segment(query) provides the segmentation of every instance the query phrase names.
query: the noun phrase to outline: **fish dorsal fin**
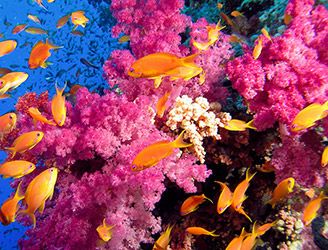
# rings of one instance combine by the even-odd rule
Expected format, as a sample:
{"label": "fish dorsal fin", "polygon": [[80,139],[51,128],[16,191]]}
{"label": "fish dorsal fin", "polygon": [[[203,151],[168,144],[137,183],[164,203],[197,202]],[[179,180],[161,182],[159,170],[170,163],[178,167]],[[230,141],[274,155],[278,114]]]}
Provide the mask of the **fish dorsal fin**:
{"label": "fish dorsal fin", "polygon": [[177,138],[172,142],[172,146],[175,148],[184,148],[189,147],[193,145],[192,143],[187,143],[183,141],[183,135],[185,132],[185,130],[183,130]]}

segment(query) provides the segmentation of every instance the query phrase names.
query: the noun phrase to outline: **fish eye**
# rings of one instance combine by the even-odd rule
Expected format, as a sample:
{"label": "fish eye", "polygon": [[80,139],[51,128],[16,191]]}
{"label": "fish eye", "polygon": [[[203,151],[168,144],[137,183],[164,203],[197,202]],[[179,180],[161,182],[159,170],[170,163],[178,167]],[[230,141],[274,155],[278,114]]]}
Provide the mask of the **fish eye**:
{"label": "fish eye", "polygon": [[135,71],[134,68],[130,68],[129,70],[130,72],[134,72]]}
{"label": "fish eye", "polygon": [[13,117],[12,114],[11,116],[10,114],[9,119],[11,119],[12,121]]}
{"label": "fish eye", "polygon": [[28,167],[32,168],[33,166],[33,164],[29,164],[31,165]]}
{"label": "fish eye", "polygon": [[39,133],[37,133],[38,138],[40,136],[42,135]]}
{"label": "fish eye", "polygon": [[50,169],[51,172],[53,172],[53,169]]}

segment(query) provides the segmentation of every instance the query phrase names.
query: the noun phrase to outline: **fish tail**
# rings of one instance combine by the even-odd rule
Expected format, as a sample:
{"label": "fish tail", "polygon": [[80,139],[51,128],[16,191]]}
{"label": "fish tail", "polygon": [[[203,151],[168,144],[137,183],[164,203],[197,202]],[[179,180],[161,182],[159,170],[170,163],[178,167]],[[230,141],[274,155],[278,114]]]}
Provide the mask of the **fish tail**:
{"label": "fish tail", "polygon": [[257,130],[257,129],[254,125],[254,119],[252,119],[252,120],[246,123],[246,127],[250,129]]}
{"label": "fish tail", "polygon": [[172,142],[173,147],[176,148],[184,148],[189,147],[193,145],[192,143],[187,143],[183,141],[183,135],[185,132],[185,130],[183,130],[180,134],[177,139]]}
{"label": "fish tail", "polygon": [[246,179],[249,183],[251,181],[254,176],[255,176],[256,172],[250,176],[249,171],[251,169],[248,168],[246,172]]}
{"label": "fish tail", "polygon": [[216,230],[214,230],[210,232],[209,235],[214,237],[218,237],[220,235],[216,234],[215,233]]}
{"label": "fish tail", "polygon": [[28,215],[30,218],[33,224],[33,228],[35,228],[36,224],[36,218],[33,212],[32,214],[28,209],[24,210],[20,210],[17,215]]}
{"label": "fish tail", "polygon": [[213,204],[213,201],[209,198],[204,195],[203,194],[204,199],[206,199],[207,200]]}
{"label": "fish tail", "polygon": [[15,199],[19,201],[23,199],[24,199],[25,196],[23,191],[21,187],[22,181],[18,184],[14,198]]}
{"label": "fish tail", "polygon": [[268,204],[271,205],[272,209],[274,209],[276,204],[274,200],[272,199],[271,199],[264,204]]}
{"label": "fish tail", "polygon": [[46,44],[48,44],[51,48],[52,49],[56,49],[54,50],[58,49],[63,48],[63,46],[59,46],[55,45],[49,41],[48,37],[46,40]]}
{"label": "fish tail", "polygon": [[14,147],[6,147],[4,148],[12,153],[12,154],[10,159],[14,158],[16,154],[16,151]]}
{"label": "fish tail", "polygon": [[57,81],[55,84],[56,92],[56,94],[62,96],[65,89],[67,85],[67,83],[66,81],[64,87],[60,89],[57,84]]}
{"label": "fish tail", "polygon": [[251,222],[252,222],[252,219],[248,216],[250,215],[246,215],[248,214],[242,209],[244,208],[240,208],[238,211],[239,213],[243,215]]}
{"label": "fish tail", "polygon": [[319,197],[319,198],[323,200],[324,199],[328,199],[328,196],[325,196],[324,191],[321,191]]}

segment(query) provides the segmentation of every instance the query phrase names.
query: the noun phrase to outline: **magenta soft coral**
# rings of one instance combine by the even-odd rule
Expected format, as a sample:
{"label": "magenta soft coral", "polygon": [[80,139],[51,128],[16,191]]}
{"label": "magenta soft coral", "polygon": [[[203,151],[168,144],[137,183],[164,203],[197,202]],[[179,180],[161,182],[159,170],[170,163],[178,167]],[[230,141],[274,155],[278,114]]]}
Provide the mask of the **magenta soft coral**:
{"label": "magenta soft coral", "polygon": [[[65,246],[65,249],[95,249],[98,239],[96,228],[105,217],[108,223],[115,225],[112,240],[106,245],[111,249],[138,249],[140,242],[152,242],[151,234],[161,230],[160,224],[161,220],[152,216],[152,211],[166,188],[163,182],[166,176],[187,192],[196,192],[194,181],[203,181],[212,173],[203,165],[197,165],[195,157],[185,154],[180,157],[174,154],[160,162],[157,166],[138,172],[131,171],[131,163],[133,159],[142,148],[154,142],[165,139],[173,140],[156,128],[151,122],[151,116],[148,112],[149,99],[140,97],[134,103],[130,102],[123,96],[118,96],[112,93],[108,93],[103,96],[90,93],[84,88],[78,91],[75,107],[69,105],[67,121],[63,127],[56,127],[38,124],[37,127],[45,132],[44,140],[29,153],[49,164],[55,163],[60,170],[54,200],[46,203],[46,208],[43,215],[37,215],[37,228],[28,232],[29,239],[21,241],[23,249],[56,249]],[[28,116],[22,115],[19,123],[22,131],[32,127],[32,121]],[[25,183],[32,178],[32,174],[25,179]],[[45,114],[51,110],[44,109]]]}
{"label": "magenta soft coral", "polygon": [[255,113],[255,126],[262,130],[273,126],[274,122],[278,122],[290,125],[293,119],[300,110],[307,105],[314,102],[318,102],[322,103],[328,99],[328,75],[327,52],[326,47],[328,36],[328,10],[323,6],[313,7],[313,1],[291,1],[287,7],[286,13],[290,13],[293,17],[292,21],[282,36],[273,38],[273,42],[265,40],[263,44],[263,49],[260,57],[256,60],[253,59],[250,49],[245,49],[245,55],[234,60],[227,64],[227,68],[228,74],[233,86],[245,99],[248,104],[251,111]]}

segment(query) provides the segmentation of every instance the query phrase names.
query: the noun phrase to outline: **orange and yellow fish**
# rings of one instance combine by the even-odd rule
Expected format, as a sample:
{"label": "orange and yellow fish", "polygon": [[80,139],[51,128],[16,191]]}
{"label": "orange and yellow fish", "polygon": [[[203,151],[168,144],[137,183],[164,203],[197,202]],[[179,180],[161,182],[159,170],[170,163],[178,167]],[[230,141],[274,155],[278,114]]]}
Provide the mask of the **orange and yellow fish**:
{"label": "orange and yellow fish", "polygon": [[242,13],[236,10],[231,12],[231,16],[235,17],[244,16]]}
{"label": "orange and yellow fish", "polygon": [[27,19],[29,19],[36,23],[41,24],[41,22],[39,18],[37,16],[29,14],[27,17],[29,18]]}
{"label": "orange and yellow fish", "polygon": [[30,69],[35,69],[39,67],[45,68],[50,64],[45,61],[51,56],[50,50],[53,49],[58,49],[63,47],[52,45],[47,39],[45,43],[41,42],[43,41],[38,41],[34,46],[31,51],[28,63]]}
{"label": "orange and yellow fish", "polygon": [[262,44],[262,39],[260,36],[257,41],[257,43],[254,48],[253,51],[253,56],[254,60],[258,59],[258,58],[260,55],[261,54],[263,45]]}
{"label": "orange and yellow fish", "polygon": [[183,203],[180,208],[180,214],[183,216],[193,212],[198,209],[199,206],[207,200],[213,203],[212,201],[203,194],[201,195],[195,195],[187,198]]}
{"label": "orange and yellow fish", "polygon": [[24,72],[11,72],[7,74],[6,74],[1,77],[0,78],[0,95],[2,95],[6,93],[8,91],[10,91],[17,88],[18,87],[24,82],[27,80],[28,76],[28,74]]}
{"label": "orange and yellow fish", "polygon": [[264,224],[261,226],[256,226],[255,228],[255,224],[254,222],[255,233],[258,235],[256,236],[261,236],[263,235],[274,226],[276,225],[277,221],[275,221],[273,222]]}
{"label": "orange and yellow fish", "polygon": [[246,234],[244,239],[243,240],[241,245],[240,250],[252,250],[254,247],[256,243],[257,236],[258,236],[255,229],[256,227],[256,223],[254,223],[253,226],[252,233],[248,234]]}
{"label": "orange and yellow fish", "polygon": [[63,96],[63,93],[66,87],[66,83],[65,86],[61,89],[60,90],[56,84],[56,94],[53,98],[51,104],[51,108],[53,117],[55,121],[58,126],[63,126],[65,122],[66,118],[66,114],[67,112],[65,102],[65,96]]}
{"label": "orange and yellow fish", "polygon": [[44,1],[42,0],[34,0],[40,7],[46,10],[47,10],[45,6],[44,6],[42,2]]}
{"label": "orange and yellow fish", "polygon": [[0,175],[4,176],[2,177],[5,178],[20,178],[30,173],[35,170],[36,166],[32,163],[24,160],[16,160],[14,161],[9,161],[4,163],[0,165]]}
{"label": "orange and yellow fish", "polygon": [[158,238],[153,247],[153,250],[166,250],[168,246],[171,239],[171,236],[170,236],[173,226],[169,225],[163,234]]}
{"label": "orange and yellow fish", "polygon": [[214,28],[210,26],[207,26],[208,34],[208,41],[204,43],[200,43],[195,41],[193,42],[193,46],[194,46],[199,50],[206,50],[211,46],[218,40],[220,33],[220,31],[226,26],[221,26],[219,21],[216,26]]}
{"label": "orange and yellow fish", "polygon": [[124,43],[130,41],[130,36],[126,35],[124,35],[118,39],[119,43]]}
{"label": "orange and yellow fish", "polygon": [[57,21],[56,28],[59,29],[63,27],[68,21],[71,15],[72,14],[67,14],[69,15],[66,15],[62,17]]}
{"label": "orange and yellow fish", "polygon": [[220,11],[223,7],[223,4],[221,3],[217,3],[217,7]]}
{"label": "orange and yellow fish", "polygon": [[84,28],[89,20],[89,19],[84,16],[85,12],[83,11],[76,11],[71,13],[71,20],[74,25],[75,25],[73,29],[74,31],[78,26],[82,26]]}
{"label": "orange and yellow fish", "polygon": [[244,229],[243,227],[241,234],[233,239],[231,241],[226,248],[226,250],[240,250],[242,245],[242,243],[244,239],[248,234]]}
{"label": "orange and yellow fish", "polygon": [[24,153],[24,152],[33,148],[41,141],[44,135],[44,133],[40,131],[30,131],[32,132],[28,132],[21,135],[17,138],[14,141],[11,147],[6,148],[4,149],[8,150],[12,152],[12,154],[11,158],[13,158],[16,154],[17,153]]}
{"label": "orange and yellow fish", "polygon": [[45,203],[47,199],[52,199],[56,182],[57,181],[58,169],[54,167],[47,169],[42,172],[33,179],[29,184],[26,191],[25,196],[25,202],[28,207],[24,210],[20,211],[19,214],[28,214],[31,219],[33,223],[34,229],[36,225],[36,219],[34,213],[38,210],[42,214],[45,207]]}
{"label": "orange and yellow fish", "polygon": [[25,29],[25,33],[26,32],[30,34],[35,34],[39,35],[40,33],[40,35],[45,34],[47,35],[48,33],[49,32],[41,28],[35,27],[29,27]]}
{"label": "orange and yellow fish", "polygon": [[261,32],[266,38],[272,42],[271,36],[270,35],[266,29],[264,27],[263,29],[262,27]]}
{"label": "orange and yellow fish", "polygon": [[232,19],[225,14],[226,13],[221,12],[220,14],[221,16],[228,25],[232,27],[236,27],[235,23],[231,20]]}
{"label": "orange and yellow fish", "polygon": [[313,103],[302,109],[296,116],[292,122],[292,129],[290,129],[294,132],[298,132],[314,126],[316,122],[324,118],[328,115],[328,101],[325,102],[325,103],[321,105],[320,103]]}
{"label": "orange and yellow fish", "polygon": [[4,40],[6,41],[1,41],[0,44],[0,57],[4,56],[14,51],[17,45],[17,42],[14,40]]}
{"label": "orange and yellow fish", "polygon": [[224,183],[223,182],[215,181],[217,183],[221,185],[222,190],[217,203],[217,210],[218,214],[222,214],[232,203],[232,200],[233,194],[230,190],[228,186]]}
{"label": "orange and yellow fish", "polygon": [[201,227],[189,227],[186,229],[186,233],[187,232],[194,235],[206,235],[214,237],[218,237],[219,235],[213,233],[217,230],[209,231]]}
{"label": "orange and yellow fish", "polygon": [[310,225],[313,219],[317,217],[317,213],[321,206],[321,201],[325,199],[328,199],[328,196],[325,196],[323,192],[321,192],[319,196],[319,197],[316,198],[311,200],[306,206],[304,209],[303,213],[303,217],[302,219],[305,225],[306,226]]}
{"label": "orange and yellow fish", "polygon": [[17,212],[20,206],[19,203],[23,198],[24,200],[24,194],[21,189],[21,182],[20,182],[15,193],[14,197],[10,198],[5,201],[1,207],[0,211],[3,225],[8,225],[13,222],[15,221],[16,215]]}
{"label": "orange and yellow fish", "polygon": [[70,89],[69,93],[71,94],[69,95],[76,95],[77,92],[79,92],[77,91],[83,87],[84,86],[78,85],[80,84],[77,84],[73,85]]}
{"label": "orange and yellow fish", "polygon": [[1,116],[0,117],[0,141],[3,137],[3,136],[9,133],[15,128],[17,120],[17,117],[15,113],[8,113]]}
{"label": "orange and yellow fish", "polygon": [[170,96],[171,92],[165,92],[165,94],[160,98],[159,99],[156,104],[156,113],[158,117],[162,118],[164,114],[167,107],[167,102]]}
{"label": "orange and yellow fish", "polygon": [[20,24],[16,26],[15,26],[12,31],[12,34],[17,34],[21,32],[26,28],[27,24]]}
{"label": "orange and yellow fish", "polygon": [[321,159],[321,166],[323,167],[327,166],[328,162],[328,146],[326,146],[323,151]]}
{"label": "orange and yellow fish", "polygon": [[274,208],[276,204],[280,202],[282,199],[286,198],[289,193],[293,192],[293,190],[295,183],[295,179],[291,177],[289,178],[287,178],[281,181],[274,190],[273,193],[272,198],[268,201],[268,205],[269,204]]}
{"label": "orange and yellow fish", "polygon": [[250,129],[256,130],[256,128],[253,123],[253,120],[250,121],[246,123],[246,122],[241,120],[235,119],[230,119],[232,120],[228,121],[224,128],[230,131],[245,131],[247,128]]}
{"label": "orange and yellow fish", "polygon": [[47,118],[42,115],[38,109],[34,107],[30,107],[28,110],[29,115],[33,118],[33,121],[36,126],[37,121],[38,122],[42,122],[41,123],[50,125],[55,126],[56,126],[56,123],[47,119]]}
{"label": "orange and yellow fish", "polygon": [[109,225],[106,223],[106,219],[103,219],[103,223],[96,228],[98,235],[102,241],[107,242],[112,239],[112,230],[114,226],[115,225]]}
{"label": "orange and yellow fish", "polygon": [[292,20],[292,16],[290,14],[286,13],[284,15],[284,23],[285,25],[289,25]]}
{"label": "orange and yellow fish", "polygon": [[187,143],[183,141],[183,135],[185,131],[182,131],[181,133],[176,140],[172,141],[173,142],[167,141],[160,141],[152,144],[143,149],[142,151],[137,154],[132,163],[133,166],[130,168],[134,171],[140,171],[150,167],[155,166],[158,162],[167,157],[173,154],[175,148],[184,148],[192,146],[192,143]]}

